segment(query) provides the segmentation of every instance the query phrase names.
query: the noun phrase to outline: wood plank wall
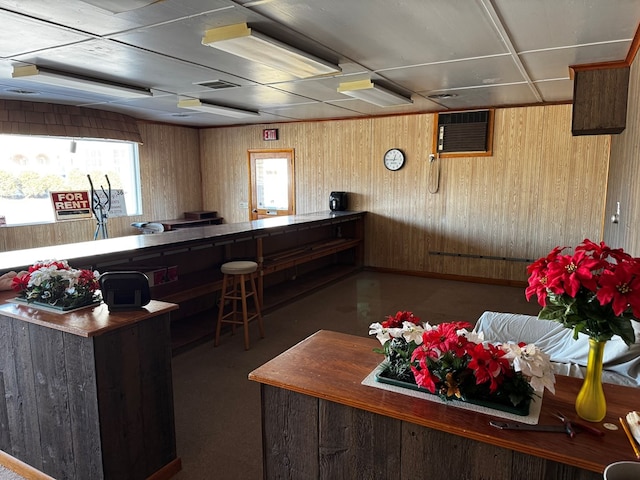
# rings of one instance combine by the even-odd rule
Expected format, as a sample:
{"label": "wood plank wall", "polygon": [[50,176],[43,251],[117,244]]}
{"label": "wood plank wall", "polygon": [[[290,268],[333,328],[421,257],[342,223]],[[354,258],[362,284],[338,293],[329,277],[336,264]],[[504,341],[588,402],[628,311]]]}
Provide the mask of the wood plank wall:
{"label": "wood plank wall", "polygon": [[[199,135],[197,129],[147,123],[140,122],[139,128],[143,143],[139,147],[139,151],[142,197],[142,215],[134,216],[109,218],[107,225],[110,237],[137,234],[137,230],[129,225],[134,222],[170,219],[182,217],[184,211],[194,211],[202,209],[202,184],[200,172],[199,149]],[[4,251],[92,240],[96,226],[95,219],[70,221],[28,226],[0,228],[0,250]]]}
{"label": "wood plank wall", "polygon": [[[328,195],[333,190],[349,191],[349,209],[371,211],[367,218],[365,265],[405,272],[447,274],[513,281],[525,280],[526,259],[538,258],[557,245],[575,245],[585,238],[602,239],[611,136],[571,136],[571,105],[552,106],[496,109],[495,119],[494,155],[490,157],[447,158],[429,162],[434,115],[428,114],[359,119],[273,124],[268,127],[279,129],[279,141],[262,141],[262,125],[202,129],[139,123],[144,145],[140,147],[144,215],[109,219],[109,232],[112,237],[136,233],[129,223],[142,220],[158,220],[180,217],[184,211],[204,209],[217,210],[227,223],[247,221],[249,211],[240,203],[248,201],[248,148],[295,148],[296,161],[296,204],[298,214],[328,209]],[[0,229],[0,249],[7,250],[90,240],[96,227],[93,219],[48,225]],[[393,147],[404,149],[408,159],[404,167],[395,173],[385,169],[381,160],[385,151]]]}
{"label": "wood plank wall", "polygon": [[[295,148],[297,214],[328,209],[328,195],[333,190],[349,191],[349,209],[367,210],[365,266],[419,273],[425,272],[515,281],[526,280],[526,259],[536,259],[557,245],[576,245],[585,238],[600,240],[602,235],[610,143],[610,136],[572,137],[571,132],[571,105],[497,109],[495,119],[494,155],[490,157],[447,158],[429,162],[434,114],[268,125],[279,130],[279,141],[262,141],[262,125],[201,130],[201,154],[203,182],[203,208],[218,210],[227,222],[247,221],[249,212],[239,204],[247,201],[247,148]],[[384,152],[392,147],[402,148],[408,157],[405,166],[397,172],[386,171],[381,160]],[[439,170],[439,189],[435,192]]]}
{"label": "wood plank wall", "polygon": [[[612,136],[612,141],[608,191],[607,194],[604,233],[604,239],[610,246],[623,248],[634,256],[640,256],[640,228],[635,222],[640,221],[640,108],[640,65],[636,62],[632,64],[629,88],[627,123],[625,131],[619,135]],[[617,212],[617,202],[620,202],[620,214],[619,221],[616,225],[610,221],[610,217]]]}

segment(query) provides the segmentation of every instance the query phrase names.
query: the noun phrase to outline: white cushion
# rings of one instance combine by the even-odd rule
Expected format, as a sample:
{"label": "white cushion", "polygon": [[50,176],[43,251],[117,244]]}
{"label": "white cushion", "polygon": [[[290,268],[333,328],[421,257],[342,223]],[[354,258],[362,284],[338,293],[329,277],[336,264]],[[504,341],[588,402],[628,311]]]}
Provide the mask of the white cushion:
{"label": "white cushion", "polygon": [[255,272],[257,269],[258,263],[251,261],[234,261],[225,263],[221,267],[221,272],[225,274],[229,274],[233,275],[240,274],[247,274]]}
{"label": "white cushion", "polygon": [[[485,339],[490,342],[508,342],[506,341],[533,343],[550,356],[552,362],[566,365],[557,367],[557,373],[574,376],[581,376],[570,364],[575,364],[582,367],[587,365],[589,346],[587,335],[580,333],[577,340],[573,340],[573,330],[564,327],[558,322],[547,320],[541,320],[534,316],[520,314],[491,312],[486,311],[482,314],[474,327],[474,331],[483,332]],[[613,383],[630,384],[634,386],[640,386],[640,323],[632,320],[636,341],[629,348],[619,336],[615,336],[606,343],[603,360],[603,380]],[[620,375],[627,380],[617,379],[612,373]]]}

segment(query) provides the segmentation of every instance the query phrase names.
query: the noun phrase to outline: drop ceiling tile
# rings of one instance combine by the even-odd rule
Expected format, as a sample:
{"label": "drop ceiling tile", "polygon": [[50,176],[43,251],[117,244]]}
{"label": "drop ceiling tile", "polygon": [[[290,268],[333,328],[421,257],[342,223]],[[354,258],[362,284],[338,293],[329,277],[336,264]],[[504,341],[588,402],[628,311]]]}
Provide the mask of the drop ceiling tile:
{"label": "drop ceiling tile", "polygon": [[30,52],[72,43],[79,42],[89,39],[91,36],[48,25],[37,20],[0,10],[0,45],[0,57],[11,57],[26,52]]}
{"label": "drop ceiling tile", "polygon": [[525,80],[511,57],[503,55],[494,57],[474,59],[454,62],[449,62],[413,67],[379,71],[375,72],[381,76],[396,83],[409,90],[416,91],[456,88],[470,86],[480,86],[496,84],[521,82]]}
{"label": "drop ceiling tile", "polygon": [[539,102],[531,88],[527,83],[511,85],[502,85],[464,89],[455,89],[443,91],[420,92],[425,96],[441,93],[450,93],[456,95],[455,97],[438,100],[438,103],[449,109],[485,108],[492,105],[516,105],[533,104]]}
{"label": "drop ceiling tile", "polygon": [[343,0],[323,0],[318,3],[295,0],[280,0],[271,2],[258,2],[252,9],[299,32],[371,70],[504,53],[507,51],[480,2],[466,2],[462,9],[459,3],[450,0],[437,2],[420,0],[405,0],[399,4],[393,4],[385,0],[368,0],[365,5]]}
{"label": "drop ceiling tile", "polygon": [[569,79],[563,79],[561,80],[556,80],[537,82],[535,83],[535,87],[537,88],[545,102],[571,102],[573,98],[573,81]]}
{"label": "drop ceiling tile", "polygon": [[568,48],[547,50],[525,53],[520,56],[532,80],[537,81],[547,79],[569,78],[569,66],[587,63],[595,63],[624,60],[630,45],[629,41],[591,45],[574,48]]}
{"label": "drop ceiling tile", "polygon": [[508,27],[508,31],[518,52],[524,51],[612,41],[633,38],[638,25],[640,14],[640,2],[636,0],[516,0],[492,0],[502,20]]}

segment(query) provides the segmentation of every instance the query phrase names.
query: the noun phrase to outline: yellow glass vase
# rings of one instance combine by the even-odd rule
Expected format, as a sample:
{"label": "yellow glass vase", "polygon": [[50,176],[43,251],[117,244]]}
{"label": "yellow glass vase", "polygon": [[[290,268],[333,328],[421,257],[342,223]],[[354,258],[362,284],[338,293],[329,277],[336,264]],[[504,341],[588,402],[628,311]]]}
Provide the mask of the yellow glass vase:
{"label": "yellow glass vase", "polygon": [[603,355],[606,341],[599,341],[589,338],[589,351],[586,371],[583,384],[577,396],[575,406],[576,411],[579,417],[587,421],[594,422],[599,422],[606,416],[606,401],[602,385]]}

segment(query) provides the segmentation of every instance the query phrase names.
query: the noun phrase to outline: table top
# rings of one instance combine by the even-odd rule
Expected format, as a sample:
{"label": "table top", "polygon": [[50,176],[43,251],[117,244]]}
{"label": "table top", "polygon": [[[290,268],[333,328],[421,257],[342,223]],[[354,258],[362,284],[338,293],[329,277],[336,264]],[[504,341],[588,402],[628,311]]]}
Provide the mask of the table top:
{"label": "table top", "polygon": [[144,320],[177,309],[179,305],[153,300],[149,304],[139,309],[113,312],[109,312],[108,307],[105,303],[66,313],[51,313],[30,305],[8,303],[0,305],[0,317],[5,316],[83,337],[94,337]]}
{"label": "table top", "polygon": [[[603,385],[607,402],[607,414],[603,422],[590,424],[606,433],[600,437],[581,432],[572,439],[561,433],[500,430],[490,426],[491,416],[385,390],[362,385],[362,381],[384,358],[373,351],[380,343],[375,339],[321,330],[250,373],[248,379],[264,384],[331,401],[419,425],[596,472],[602,472],[608,464],[619,461],[636,459],[618,419],[640,406],[640,389],[608,384]],[[559,420],[551,414],[559,410],[571,418],[576,418],[574,403],[583,380],[564,376],[556,376],[556,393],[545,392],[539,419],[541,425],[560,425]],[[604,422],[619,426],[617,430],[608,430],[603,427]]]}

